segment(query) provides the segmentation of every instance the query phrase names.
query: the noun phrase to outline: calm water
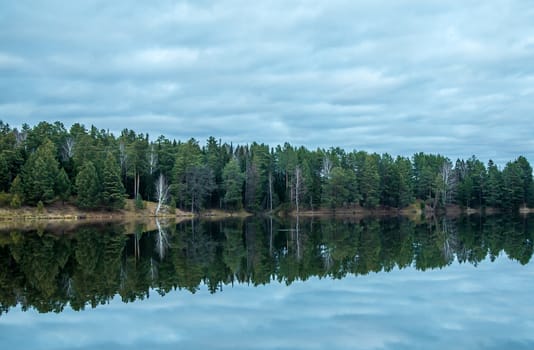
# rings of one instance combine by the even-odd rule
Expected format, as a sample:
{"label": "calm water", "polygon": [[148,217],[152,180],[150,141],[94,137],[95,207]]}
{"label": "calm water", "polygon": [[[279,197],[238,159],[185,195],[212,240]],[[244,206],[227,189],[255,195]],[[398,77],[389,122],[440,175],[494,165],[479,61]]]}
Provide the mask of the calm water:
{"label": "calm water", "polygon": [[417,223],[404,219],[348,221],[308,220],[286,222],[252,219],[244,221],[193,222],[174,225],[159,223],[161,229],[147,232],[140,226],[130,232],[120,225],[85,226],[72,231],[54,232],[0,232],[0,339],[3,349],[303,349],[449,349],[456,346],[462,349],[534,349],[534,266],[530,262],[533,251],[534,218],[473,218],[452,220],[443,219]]}

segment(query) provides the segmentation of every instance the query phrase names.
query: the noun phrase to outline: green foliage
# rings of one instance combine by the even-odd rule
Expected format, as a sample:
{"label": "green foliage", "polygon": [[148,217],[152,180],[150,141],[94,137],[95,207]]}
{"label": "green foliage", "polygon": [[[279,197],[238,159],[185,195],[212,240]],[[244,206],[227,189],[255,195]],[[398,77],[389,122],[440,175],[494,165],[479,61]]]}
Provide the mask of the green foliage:
{"label": "green foliage", "polygon": [[171,196],[168,205],[168,209],[170,213],[174,214],[176,210],[176,202],[175,198]]}
{"label": "green foliage", "polygon": [[103,171],[102,196],[102,203],[105,208],[110,209],[122,209],[125,204],[125,190],[121,180],[120,172],[120,168],[113,155],[108,152],[104,165]]}
{"label": "green foliage", "polygon": [[5,191],[9,189],[10,174],[8,164],[4,154],[1,151],[0,156],[0,189],[1,191]]}
{"label": "green foliage", "polygon": [[39,201],[50,202],[55,198],[55,191],[57,179],[59,172],[59,164],[55,156],[56,152],[55,146],[50,140],[46,139],[29,158],[22,171],[22,186],[24,193],[24,200],[30,204],[34,204]]}
{"label": "green foliage", "polygon": [[135,209],[137,210],[141,210],[145,209],[145,205],[142,197],[139,193],[135,200]]}
{"label": "green foliage", "polygon": [[171,190],[174,196],[178,199],[179,205],[181,208],[185,208],[190,200],[188,197],[188,179],[186,175],[189,170],[202,164],[202,153],[197,141],[191,138],[188,142],[178,145],[176,157],[172,172],[173,174],[173,183]]}
{"label": "green foliage", "polygon": [[97,208],[100,204],[100,193],[101,191],[99,183],[98,177],[95,166],[91,161],[86,161],[82,166],[76,178],[76,186],[78,195],[77,198],[77,204],[80,208],[87,209],[92,209]]}
{"label": "green foliage", "polygon": [[532,173],[532,169],[528,161],[524,157],[520,157],[513,162],[508,162],[502,173],[504,185],[504,202],[506,206],[513,209],[525,204],[530,201],[533,195],[532,190],[533,186]]}
{"label": "green foliage", "polygon": [[37,204],[36,209],[37,207],[37,212],[38,214],[42,214],[44,211],[44,205],[42,201],[39,201]]}
{"label": "green foliage", "polygon": [[223,178],[223,186],[225,191],[224,200],[227,207],[233,209],[242,209],[242,189],[244,181],[244,175],[241,171],[238,163],[236,159],[233,159],[228,162],[224,168],[222,176]]}
{"label": "green foliage", "polygon": [[490,160],[487,168],[488,172],[487,177],[487,183],[484,194],[484,200],[487,206],[496,208],[501,207],[504,199],[503,196],[503,190],[504,186],[502,174],[492,160]]}
{"label": "green foliage", "polygon": [[[290,209],[314,209],[322,205],[333,207],[359,204],[370,209],[379,206],[406,207],[417,198],[434,208],[454,203],[470,207],[491,207],[514,210],[523,205],[534,206],[534,185],[531,166],[525,157],[519,157],[506,165],[502,171],[491,161],[486,166],[474,156],[466,160],[457,160],[455,164],[442,155],[417,153],[411,159],[356,151],[348,152],[338,147],[312,150],[293,146],[288,143],[272,148],[265,144],[255,143],[235,146],[210,137],[202,149],[194,138],[184,142],[169,140],[162,136],[152,143],[146,134],[125,129],[117,139],[108,131],[76,124],[67,131],[61,122],[51,123],[43,122],[33,127],[24,124],[21,130],[13,129],[0,121],[0,191],[17,194],[21,204],[49,203],[58,198],[64,201],[79,194],[77,204],[84,208],[104,207],[113,210],[123,207],[125,197],[154,199],[154,179],[162,173],[169,181],[170,191],[178,208],[196,211],[203,207],[239,209],[243,207],[252,211],[264,211],[276,206]],[[5,206],[11,205],[11,197],[0,202]],[[88,169],[88,162],[92,163],[92,169]]]}
{"label": "green foliage", "polygon": [[12,200],[13,195],[9,193],[1,192],[0,193],[0,207],[4,207],[9,206]]}
{"label": "green foliage", "polygon": [[360,192],[362,196],[362,203],[364,207],[370,208],[374,208],[378,206],[380,202],[380,178],[378,170],[378,155],[368,155],[365,160],[361,178],[360,183]]}
{"label": "green foliage", "polygon": [[323,203],[327,206],[331,208],[343,207],[351,203],[354,203],[358,201],[358,197],[356,187],[355,174],[350,170],[339,167],[334,167],[331,171],[330,178],[325,181],[323,193]]}
{"label": "green foliage", "polygon": [[64,168],[61,168],[59,172],[59,173],[56,184],[56,192],[59,196],[64,203],[69,197],[71,193],[71,185],[70,180]]}
{"label": "green foliage", "polygon": [[23,192],[23,187],[21,177],[20,175],[17,175],[11,184],[10,193],[14,194],[18,194],[21,199],[22,199],[24,191]]}
{"label": "green foliage", "polygon": [[11,196],[13,197],[12,198],[10,202],[10,207],[14,209],[17,209],[21,207],[22,203],[22,201],[19,194],[15,194]]}

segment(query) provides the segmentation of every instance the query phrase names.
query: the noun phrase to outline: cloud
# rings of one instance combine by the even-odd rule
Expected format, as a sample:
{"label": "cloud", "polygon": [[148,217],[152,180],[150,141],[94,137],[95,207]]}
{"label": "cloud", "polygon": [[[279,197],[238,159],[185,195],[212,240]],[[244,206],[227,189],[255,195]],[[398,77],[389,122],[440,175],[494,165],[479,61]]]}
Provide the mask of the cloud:
{"label": "cloud", "polygon": [[530,121],[533,110],[534,48],[533,10],[522,1],[469,2],[387,1],[275,1],[259,4],[238,0],[181,2],[157,1],[147,5],[118,1],[103,3],[96,0],[74,5],[60,1],[36,2],[31,5],[16,2],[3,5],[0,62],[0,119],[14,125],[60,119],[66,124],[82,122],[118,132],[125,127],[178,139],[217,137],[229,142],[289,142],[314,148],[331,146],[406,155],[421,151],[442,153],[454,159],[475,154],[484,160],[492,158],[501,164],[520,153],[534,162],[534,149],[530,140],[534,127]]}

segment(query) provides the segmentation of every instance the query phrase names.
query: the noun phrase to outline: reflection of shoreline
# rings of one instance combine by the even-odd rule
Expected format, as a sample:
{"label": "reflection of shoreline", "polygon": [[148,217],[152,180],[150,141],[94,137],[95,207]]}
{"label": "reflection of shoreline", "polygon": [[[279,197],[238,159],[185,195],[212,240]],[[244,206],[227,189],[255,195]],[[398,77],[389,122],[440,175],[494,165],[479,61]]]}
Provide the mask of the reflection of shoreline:
{"label": "reflection of shoreline", "polygon": [[96,224],[81,220],[85,225],[46,227],[35,230],[14,230],[0,234],[0,275],[2,279],[0,298],[0,314],[19,304],[24,308],[33,307],[41,312],[60,311],[68,304],[77,311],[89,306],[94,307],[119,295],[126,302],[147,298],[150,288],[156,288],[162,295],[174,289],[183,289],[195,293],[204,282],[212,294],[219,291],[225,286],[241,283],[257,286],[277,281],[289,285],[296,281],[304,281],[312,277],[339,279],[349,275],[357,276],[413,267],[422,271],[449,266],[456,262],[476,265],[488,258],[492,261],[504,252],[508,258],[516,260],[524,265],[530,261],[533,253],[532,241],[534,234],[533,217],[517,218],[506,216],[466,217],[459,219],[435,218],[417,223],[402,217],[392,218],[363,218],[359,220],[323,220],[303,217],[287,220],[263,217],[214,221],[210,220],[184,220],[178,223],[165,220],[132,221],[127,223],[102,221]]}
{"label": "reflection of shoreline", "polygon": [[[405,217],[413,220],[418,221],[422,215],[429,216],[444,216],[452,218],[456,218],[465,215],[495,215],[503,213],[500,209],[487,207],[483,209],[473,208],[464,208],[457,205],[450,205],[436,212],[428,207],[423,210],[414,205],[409,207],[400,209],[388,207],[379,207],[374,209],[370,209],[358,206],[346,208],[337,208],[335,209],[321,208],[314,210],[300,210],[298,215],[296,211],[292,211],[286,214],[287,216],[294,217],[300,216],[305,217],[330,218],[356,218],[375,217],[379,218],[396,217]],[[520,208],[518,214],[527,214],[534,213],[534,208]]]}
{"label": "reflection of shoreline", "polygon": [[[14,220],[4,221],[0,220],[0,235],[4,234],[8,234],[13,231],[32,232],[30,231],[57,232],[63,234],[75,234],[78,229],[85,227],[103,227],[113,225],[119,225],[125,227],[125,234],[130,234],[135,232],[139,226],[145,231],[152,231],[157,229],[156,221],[152,218],[128,218],[120,217],[106,218],[101,218],[71,219],[73,220],[53,219],[25,220]],[[190,218],[184,217],[176,218],[165,218],[166,221],[177,223],[190,220]]]}

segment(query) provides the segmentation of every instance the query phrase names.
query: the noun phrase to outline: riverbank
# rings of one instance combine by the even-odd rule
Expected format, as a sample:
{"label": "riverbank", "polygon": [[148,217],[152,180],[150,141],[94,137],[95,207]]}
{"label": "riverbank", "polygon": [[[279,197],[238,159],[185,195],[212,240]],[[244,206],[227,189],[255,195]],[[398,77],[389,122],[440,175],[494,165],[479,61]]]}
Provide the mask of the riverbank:
{"label": "riverbank", "polygon": [[[484,208],[480,208],[462,207],[458,205],[450,205],[436,212],[431,207],[427,206],[422,209],[419,201],[404,208],[380,207],[372,209],[366,208],[359,206],[355,206],[347,208],[338,208],[334,209],[326,208],[320,208],[313,210],[301,210],[297,213],[295,210],[281,214],[282,216],[318,217],[332,218],[333,217],[346,218],[350,217],[354,218],[373,217],[392,217],[401,216],[416,220],[423,216],[429,217],[437,215],[441,216],[454,217],[465,215],[495,215],[504,212],[497,208],[488,207]],[[520,215],[534,214],[534,208],[521,207],[518,212]]]}
{"label": "riverbank", "polygon": [[136,209],[134,200],[127,200],[124,209],[112,211],[100,210],[82,210],[71,204],[53,203],[44,207],[41,211],[35,207],[25,206],[17,209],[9,208],[0,208],[0,231],[7,231],[15,229],[24,231],[38,229],[55,231],[59,230],[66,233],[74,231],[82,225],[117,224],[126,225],[126,231],[133,232],[140,226],[146,231],[158,229],[156,220],[178,223],[196,218],[200,218],[208,220],[217,220],[235,217],[242,218],[253,215],[243,210],[239,211],[209,210],[194,214],[177,209],[172,212],[159,213],[159,215],[155,215],[157,203],[144,201],[144,209]]}
{"label": "riverbank", "polygon": [[[87,221],[132,221],[156,217],[156,211],[157,203],[143,200],[144,208],[140,209],[135,208],[134,200],[128,199],[124,209],[112,211],[106,210],[83,210],[71,204],[64,204],[57,202],[46,206],[40,210],[38,208],[26,206],[17,209],[9,208],[0,208],[0,222],[5,221],[76,221],[80,220]],[[194,213],[183,211],[175,208],[173,212],[160,212],[156,218],[163,219],[188,220],[195,217],[210,218],[244,217],[253,215],[243,210],[239,211],[212,210],[208,210],[198,213]]]}

